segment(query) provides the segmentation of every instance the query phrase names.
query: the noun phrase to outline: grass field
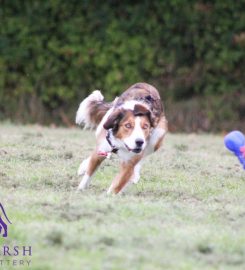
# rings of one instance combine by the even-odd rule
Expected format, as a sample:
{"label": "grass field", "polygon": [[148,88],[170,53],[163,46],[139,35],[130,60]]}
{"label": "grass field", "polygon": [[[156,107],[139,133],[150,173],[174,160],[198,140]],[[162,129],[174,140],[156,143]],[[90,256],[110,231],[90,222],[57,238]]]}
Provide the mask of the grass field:
{"label": "grass field", "polygon": [[0,258],[3,262],[0,269],[65,270],[102,269],[128,270],[183,269],[245,269],[245,173],[236,159],[224,148],[222,136],[187,134],[167,135],[164,146],[160,151],[146,159],[142,170],[140,183],[130,187],[125,195],[115,196],[107,196],[106,191],[118,169],[118,161],[115,155],[105,162],[95,176],[89,189],[83,192],[77,193],[76,188],[79,182],[76,172],[79,164],[92,150],[95,142],[93,132],[76,129],[48,128],[37,126],[15,126],[3,123],[0,127],[0,201],[5,207],[8,216],[12,223],[9,227],[9,236],[6,240],[0,236],[0,247],[4,245],[15,246],[32,245],[31,266],[7,266],[6,260],[20,259],[20,257]]}

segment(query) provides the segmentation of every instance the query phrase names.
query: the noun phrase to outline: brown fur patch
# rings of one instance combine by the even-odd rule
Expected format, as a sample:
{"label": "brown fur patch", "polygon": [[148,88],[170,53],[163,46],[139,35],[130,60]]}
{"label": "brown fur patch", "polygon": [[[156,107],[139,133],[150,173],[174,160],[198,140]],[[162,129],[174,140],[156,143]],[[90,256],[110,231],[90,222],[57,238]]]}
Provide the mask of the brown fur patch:
{"label": "brown fur patch", "polygon": [[136,104],[134,108],[134,115],[137,116],[147,116],[151,125],[152,127],[153,125],[153,123],[152,114],[149,109],[148,109],[143,105],[140,104]]}
{"label": "brown fur patch", "polygon": [[146,116],[142,116],[141,119],[141,127],[142,129],[146,140],[148,139],[150,134],[151,128],[151,124],[148,117]]}
{"label": "brown fur patch", "polygon": [[[119,125],[118,129],[115,135],[118,139],[122,139],[127,137],[130,136],[133,131],[135,124],[135,118],[132,112],[132,111],[127,110],[124,115],[124,116],[120,122]],[[128,128],[125,126],[130,125],[131,127],[132,128]]]}
{"label": "brown fur patch", "polygon": [[120,121],[124,116],[125,114],[125,110],[121,109],[116,109],[108,118],[106,122],[104,123],[103,128],[107,130],[113,128],[114,130],[119,123]]}
{"label": "brown fur patch", "polygon": [[89,110],[89,117],[92,124],[97,125],[100,123],[103,117],[106,113],[112,106],[112,104],[110,103],[106,103],[102,101],[101,102],[95,101],[91,101],[93,102],[90,102],[88,110]]}
{"label": "brown fur patch", "polygon": [[96,153],[98,152],[96,150],[95,153],[94,151],[90,157],[90,159],[86,173],[90,176],[92,176],[95,171],[97,168],[102,162],[105,158],[105,157],[100,156]]}

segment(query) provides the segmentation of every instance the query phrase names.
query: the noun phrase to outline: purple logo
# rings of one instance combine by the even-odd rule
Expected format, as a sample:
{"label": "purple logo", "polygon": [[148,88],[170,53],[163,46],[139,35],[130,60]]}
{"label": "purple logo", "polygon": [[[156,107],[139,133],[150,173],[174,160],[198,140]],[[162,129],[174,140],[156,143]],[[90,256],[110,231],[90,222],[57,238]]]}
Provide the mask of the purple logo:
{"label": "purple logo", "polygon": [[[7,237],[8,235],[8,230],[7,221],[8,223],[12,224],[8,218],[4,209],[3,205],[0,202],[0,236],[2,233],[2,237]],[[7,222],[4,221],[6,219]]]}

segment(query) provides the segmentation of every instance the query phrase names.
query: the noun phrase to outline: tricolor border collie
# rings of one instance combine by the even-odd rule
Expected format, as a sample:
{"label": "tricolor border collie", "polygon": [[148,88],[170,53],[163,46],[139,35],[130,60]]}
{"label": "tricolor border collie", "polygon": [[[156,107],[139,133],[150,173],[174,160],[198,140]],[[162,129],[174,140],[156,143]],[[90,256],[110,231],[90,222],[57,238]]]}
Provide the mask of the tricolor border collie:
{"label": "tricolor border collie", "polygon": [[98,167],[106,157],[108,157],[113,153],[117,154],[121,162],[121,166],[120,171],[113,181],[107,193],[112,193],[116,194],[120,192],[130,183],[137,183],[140,177],[140,170],[142,159],[146,156],[156,151],[161,145],[164,137],[167,131],[167,121],[165,117],[162,103],[158,92],[156,88],[146,83],[138,83],[133,85],[111,103],[106,103],[100,91],[96,90],[90,95],[82,101],[76,115],[76,123],[88,127],[96,128],[96,148],[87,159],[82,162],[78,170],[78,175],[84,175],[78,189],[82,190],[89,186],[91,178]]}

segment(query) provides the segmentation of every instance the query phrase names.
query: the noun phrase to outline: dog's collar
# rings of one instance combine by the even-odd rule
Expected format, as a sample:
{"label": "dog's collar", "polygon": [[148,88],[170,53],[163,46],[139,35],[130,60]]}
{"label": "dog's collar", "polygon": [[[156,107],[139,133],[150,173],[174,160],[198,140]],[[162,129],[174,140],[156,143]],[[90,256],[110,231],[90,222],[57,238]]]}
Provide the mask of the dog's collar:
{"label": "dog's collar", "polygon": [[112,149],[111,153],[112,152],[113,153],[117,153],[118,152],[118,148],[113,145],[111,141],[110,134],[110,129],[107,133],[106,138],[108,142]]}

